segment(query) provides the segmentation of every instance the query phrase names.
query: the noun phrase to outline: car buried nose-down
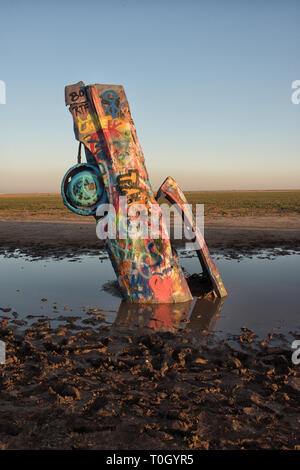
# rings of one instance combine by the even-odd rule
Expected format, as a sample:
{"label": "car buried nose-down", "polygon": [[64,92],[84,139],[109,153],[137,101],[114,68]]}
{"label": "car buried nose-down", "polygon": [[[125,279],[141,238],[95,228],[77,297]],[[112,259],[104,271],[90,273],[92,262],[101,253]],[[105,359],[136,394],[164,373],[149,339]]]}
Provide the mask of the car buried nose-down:
{"label": "car buried nose-down", "polygon": [[[115,237],[106,237],[106,246],[124,298],[133,303],[175,303],[191,301],[192,296],[175,250],[172,248],[165,221],[150,183],[142,150],[136,134],[128,103],[123,87],[115,85],[86,85],[82,82],[65,87],[65,97],[74,121],[75,138],[84,146],[87,163],[81,163],[81,159],[66,174],[62,183],[62,194],[65,205],[77,214],[94,216],[98,224],[101,220],[97,215],[97,210],[101,205],[110,204],[113,208],[117,222],[126,220],[121,201],[125,198],[127,211],[133,205],[142,206],[150,214],[153,207],[157,207],[157,215],[159,222],[159,237],[154,237],[151,233],[123,237],[117,232]],[[186,200],[181,190],[172,178],[167,178],[157,193],[157,197],[163,195],[180,209],[195,237],[197,244],[197,252],[205,275],[210,279],[212,288],[219,297],[224,297],[226,292],[219,274],[211,257],[201,233],[197,228],[191,211],[187,213],[185,206]]]}

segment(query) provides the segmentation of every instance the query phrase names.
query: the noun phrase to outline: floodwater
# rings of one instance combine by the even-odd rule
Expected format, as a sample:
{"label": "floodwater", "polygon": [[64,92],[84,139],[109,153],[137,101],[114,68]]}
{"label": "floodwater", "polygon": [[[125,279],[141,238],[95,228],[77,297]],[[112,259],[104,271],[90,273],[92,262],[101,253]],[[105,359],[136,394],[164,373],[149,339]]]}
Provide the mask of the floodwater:
{"label": "floodwater", "polygon": [[[173,330],[182,327],[190,329],[196,333],[202,331],[214,331],[221,334],[238,334],[242,327],[251,329],[261,337],[273,331],[284,334],[300,329],[300,311],[299,302],[300,280],[300,256],[294,253],[269,259],[261,254],[250,258],[228,259],[219,255],[214,257],[229,295],[224,300],[196,299],[190,303],[171,305],[164,304],[151,306],[129,305],[122,301],[116,285],[114,272],[105,251],[97,255],[82,255],[75,259],[57,259],[34,260],[20,256],[8,257],[1,254],[0,318],[7,317],[21,327],[26,327],[35,321],[46,317],[54,323],[68,321],[72,316],[77,324],[88,323],[93,308],[104,314],[107,324],[120,328],[150,328],[156,330]],[[190,274],[202,272],[197,256],[180,250],[179,254],[183,268]]]}

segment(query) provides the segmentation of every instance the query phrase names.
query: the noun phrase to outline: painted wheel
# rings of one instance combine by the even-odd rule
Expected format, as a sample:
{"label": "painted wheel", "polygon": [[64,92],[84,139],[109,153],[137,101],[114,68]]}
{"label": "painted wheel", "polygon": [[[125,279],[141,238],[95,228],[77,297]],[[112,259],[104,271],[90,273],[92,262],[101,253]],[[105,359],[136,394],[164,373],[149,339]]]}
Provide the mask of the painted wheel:
{"label": "painted wheel", "polygon": [[95,215],[98,206],[107,202],[107,194],[101,174],[98,168],[90,164],[78,164],[68,170],[63,179],[61,189],[64,204],[75,213],[86,216]]}

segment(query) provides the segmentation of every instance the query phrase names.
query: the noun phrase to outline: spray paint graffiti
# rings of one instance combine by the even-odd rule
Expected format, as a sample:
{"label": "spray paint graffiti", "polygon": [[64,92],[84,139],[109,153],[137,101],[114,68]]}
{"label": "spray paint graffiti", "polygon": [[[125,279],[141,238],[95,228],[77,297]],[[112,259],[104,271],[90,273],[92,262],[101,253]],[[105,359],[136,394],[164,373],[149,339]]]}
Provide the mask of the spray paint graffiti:
{"label": "spray paint graffiti", "polygon": [[[118,231],[115,238],[106,237],[106,246],[122,292],[125,299],[137,303],[175,303],[191,301],[192,297],[178,259],[172,248],[165,222],[151,186],[142,151],[132,119],[128,102],[123,87],[115,85],[84,85],[83,81],[66,87],[65,92],[66,103],[73,117],[75,136],[78,141],[84,144],[88,164],[92,166],[99,183],[89,188],[93,193],[87,193],[89,197],[83,197],[85,185],[91,183],[83,172],[74,180],[75,176],[68,171],[64,178],[62,188],[63,201],[71,210],[82,215],[94,215],[97,222],[103,224],[103,218],[98,217],[94,207],[109,202],[114,208],[116,224],[121,226],[129,222],[122,209],[121,198],[125,197],[128,208],[135,202],[145,208],[145,216],[141,216],[138,222],[152,225],[147,216],[151,214],[153,205],[157,206],[156,216],[160,222],[160,237],[151,238],[151,229],[146,236],[128,232],[125,238]],[[76,190],[73,199],[69,196],[73,193],[69,188],[71,184]]]}
{"label": "spray paint graffiti", "polygon": [[215,264],[211,257],[204,239],[195,222],[192,211],[182,191],[176,182],[169,176],[160,187],[157,194],[157,198],[163,195],[180,210],[186,224],[190,227],[191,231],[194,235],[195,241],[195,248],[204,273],[211,281],[214,289],[219,297],[225,297],[227,293]]}
{"label": "spray paint graffiti", "polygon": [[[125,103],[124,102],[119,105],[117,105],[118,100],[119,102],[119,97],[115,90],[109,89],[111,90],[107,90],[101,94],[102,104],[103,109],[115,119],[118,115],[121,108]],[[107,106],[105,103],[106,101],[108,104]]]}

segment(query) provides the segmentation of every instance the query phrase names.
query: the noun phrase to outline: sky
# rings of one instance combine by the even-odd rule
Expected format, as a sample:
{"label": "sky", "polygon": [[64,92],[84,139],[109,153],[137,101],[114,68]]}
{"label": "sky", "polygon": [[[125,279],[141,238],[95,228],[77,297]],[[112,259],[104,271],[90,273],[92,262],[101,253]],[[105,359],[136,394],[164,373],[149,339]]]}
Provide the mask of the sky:
{"label": "sky", "polygon": [[184,190],[300,189],[300,106],[292,103],[292,82],[300,79],[300,4],[299,0],[272,1],[216,0],[150,0],[88,0],[32,1],[0,0],[0,80],[6,84],[6,104],[0,104],[0,193],[59,192],[61,181],[66,171],[76,163],[77,145],[74,137],[72,117],[64,103],[64,87],[82,80],[86,83],[120,84],[124,86],[153,187],[157,188],[167,176],[173,176]]}

